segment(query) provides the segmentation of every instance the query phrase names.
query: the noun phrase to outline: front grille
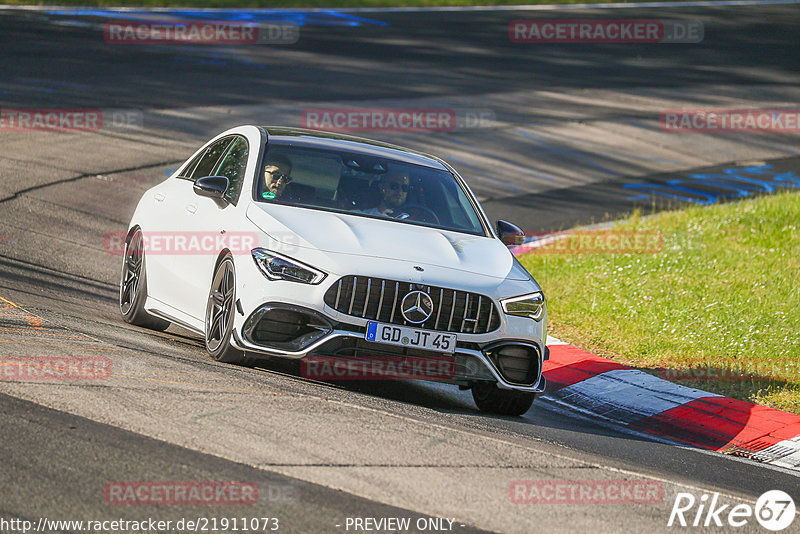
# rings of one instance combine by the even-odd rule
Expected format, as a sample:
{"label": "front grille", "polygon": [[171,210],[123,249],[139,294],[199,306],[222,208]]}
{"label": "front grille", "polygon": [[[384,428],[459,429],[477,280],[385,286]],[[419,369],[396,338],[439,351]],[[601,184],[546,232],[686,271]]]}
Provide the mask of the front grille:
{"label": "front grille", "polygon": [[[482,334],[496,330],[500,325],[500,316],[492,300],[486,296],[474,293],[413,283],[350,275],[342,278],[330,287],[324,297],[325,304],[340,312],[348,315],[392,324],[413,326],[426,329],[459,333]],[[411,324],[403,318],[400,308],[403,297],[413,290],[424,290],[433,300],[433,313],[428,320],[420,324]]]}

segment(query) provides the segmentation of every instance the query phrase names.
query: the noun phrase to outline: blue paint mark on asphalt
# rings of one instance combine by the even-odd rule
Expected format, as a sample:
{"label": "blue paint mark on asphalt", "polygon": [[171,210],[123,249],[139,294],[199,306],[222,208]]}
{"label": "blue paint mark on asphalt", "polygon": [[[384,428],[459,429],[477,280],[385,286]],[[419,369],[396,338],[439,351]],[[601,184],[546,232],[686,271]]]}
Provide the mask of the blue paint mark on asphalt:
{"label": "blue paint mark on asphalt", "polygon": [[[763,180],[759,180],[742,176],[737,173],[730,173],[731,169],[725,169],[724,174],[693,174],[689,177],[695,180],[703,181],[707,184],[716,187],[732,187],[739,188],[743,187],[747,190],[752,191],[761,191],[770,193],[774,193],[775,190],[772,184]],[[741,189],[737,189],[742,193],[738,196],[749,196],[750,192]]]}
{"label": "blue paint mark on asphalt", "polygon": [[[643,183],[641,184],[625,184],[621,187],[628,189],[647,191],[654,195],[658,195],[672,199],[690,202],[702,205],[714,204],[717,200],[716,196],[709,193],[675,185],[666,186],[668,185]],[[697,196],[693,197],[678,194],[679,193],[686,193]],[[635,197],[628,197],[629,201]],[[642,195],[638,195],[637,198],[642,198]],[[649,198],[649,196],[644,196],[644,198]]]}
{"label": "blue paint mark on asphalt", "polygon": [[66,10],[47,10],[46,14],[56,16],[91,16],[117,20],[156,21],[216,21],[265,23],[272,22],[290,22],[302,26],[343,27],[355,27],[366,25],[389,26],[387,22],[362,17],[330,9],[316,10],[240,9],[203,10],[191,9],[174,9],[154,11],[146,10],[132,10],[118,11],[111,9],[91,8]]}
{"label": "blue paint mark on asphalt", "polygon": [[691,174],[688,179],[672,179],[665,184],[651,183],[641,183],[623,184],[621,188],[649,193],[628,196],[627,200],[631,201],[649,199],[653,195],[703,205],[713,204],[724,198],[747,197],[757,193],[774,193],[778,187],[800,188],[800,177],[792,171],[780,172],[772,170],[772,165],[766,164],[759,166],[754,166],[727,168],[716,174]]}
{"label": "blue paint mark on asphalt", "polygon": [[725,183],[719,180],[704,180],[701,182],[692,182],[691,180],[677,179],[667,181],[667,184],[671,186],[685,184],[691,186],[709,187],[722,190],[723,192],[716,192],[709,193],[716,198],[744,197],[749,196],[751,192],[729,183]]}

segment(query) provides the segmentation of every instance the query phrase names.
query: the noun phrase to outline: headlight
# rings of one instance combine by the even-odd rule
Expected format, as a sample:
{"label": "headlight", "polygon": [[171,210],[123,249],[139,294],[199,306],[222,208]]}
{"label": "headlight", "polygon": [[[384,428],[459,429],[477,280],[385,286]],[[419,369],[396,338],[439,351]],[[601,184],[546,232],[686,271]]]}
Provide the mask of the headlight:
{"label": "headlight", "polygon": [[530,294],[511,298],[501,301],[503,309],[506,314],[520,316],[528,317],[537,321],[541,319],[544,313],[545,305],[545,300],[542,291]]}
{"label": "headlight", "polygon": [[256,248],[251,251],[253,259],[265,276],[271,280],[285,280],[308,284],[317,284],[323,280],[326,274],[314,268],[292,259],[261,248]]}

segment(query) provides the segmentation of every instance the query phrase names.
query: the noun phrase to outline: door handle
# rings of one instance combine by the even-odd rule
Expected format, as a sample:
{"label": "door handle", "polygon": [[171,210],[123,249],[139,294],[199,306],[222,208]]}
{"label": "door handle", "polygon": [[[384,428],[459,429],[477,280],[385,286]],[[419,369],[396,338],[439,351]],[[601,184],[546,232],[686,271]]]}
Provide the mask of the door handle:
{"label": "door handle", "polygon": [[154,195],[154,199],[158,202],[161,202],[165,200],[165,195],[162,193],[157,193]]}
{"label": "door handle", "polygon": [[192,214],[196,212],[197,208],[197,206],[193,204],[189,204],[187,205],[186,206],[186,210],[190,213]]}

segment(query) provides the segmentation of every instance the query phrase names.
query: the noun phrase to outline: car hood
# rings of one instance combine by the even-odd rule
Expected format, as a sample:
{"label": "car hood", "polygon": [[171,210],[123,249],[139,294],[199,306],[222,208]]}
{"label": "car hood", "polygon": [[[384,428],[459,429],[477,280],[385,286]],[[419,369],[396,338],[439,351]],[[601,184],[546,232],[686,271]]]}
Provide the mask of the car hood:
{"label": "car hood", "polygon": [[281,250],[290,255],[292,247],[365,258],[380,258],[436,267],[499,279],[530,280],[530,276],[520,268],[505,245],[497,239],[471,235],[398,222],[318,210],[273,204],[252,203],[247,212],[247,217],[262,231],[281,244]]}

